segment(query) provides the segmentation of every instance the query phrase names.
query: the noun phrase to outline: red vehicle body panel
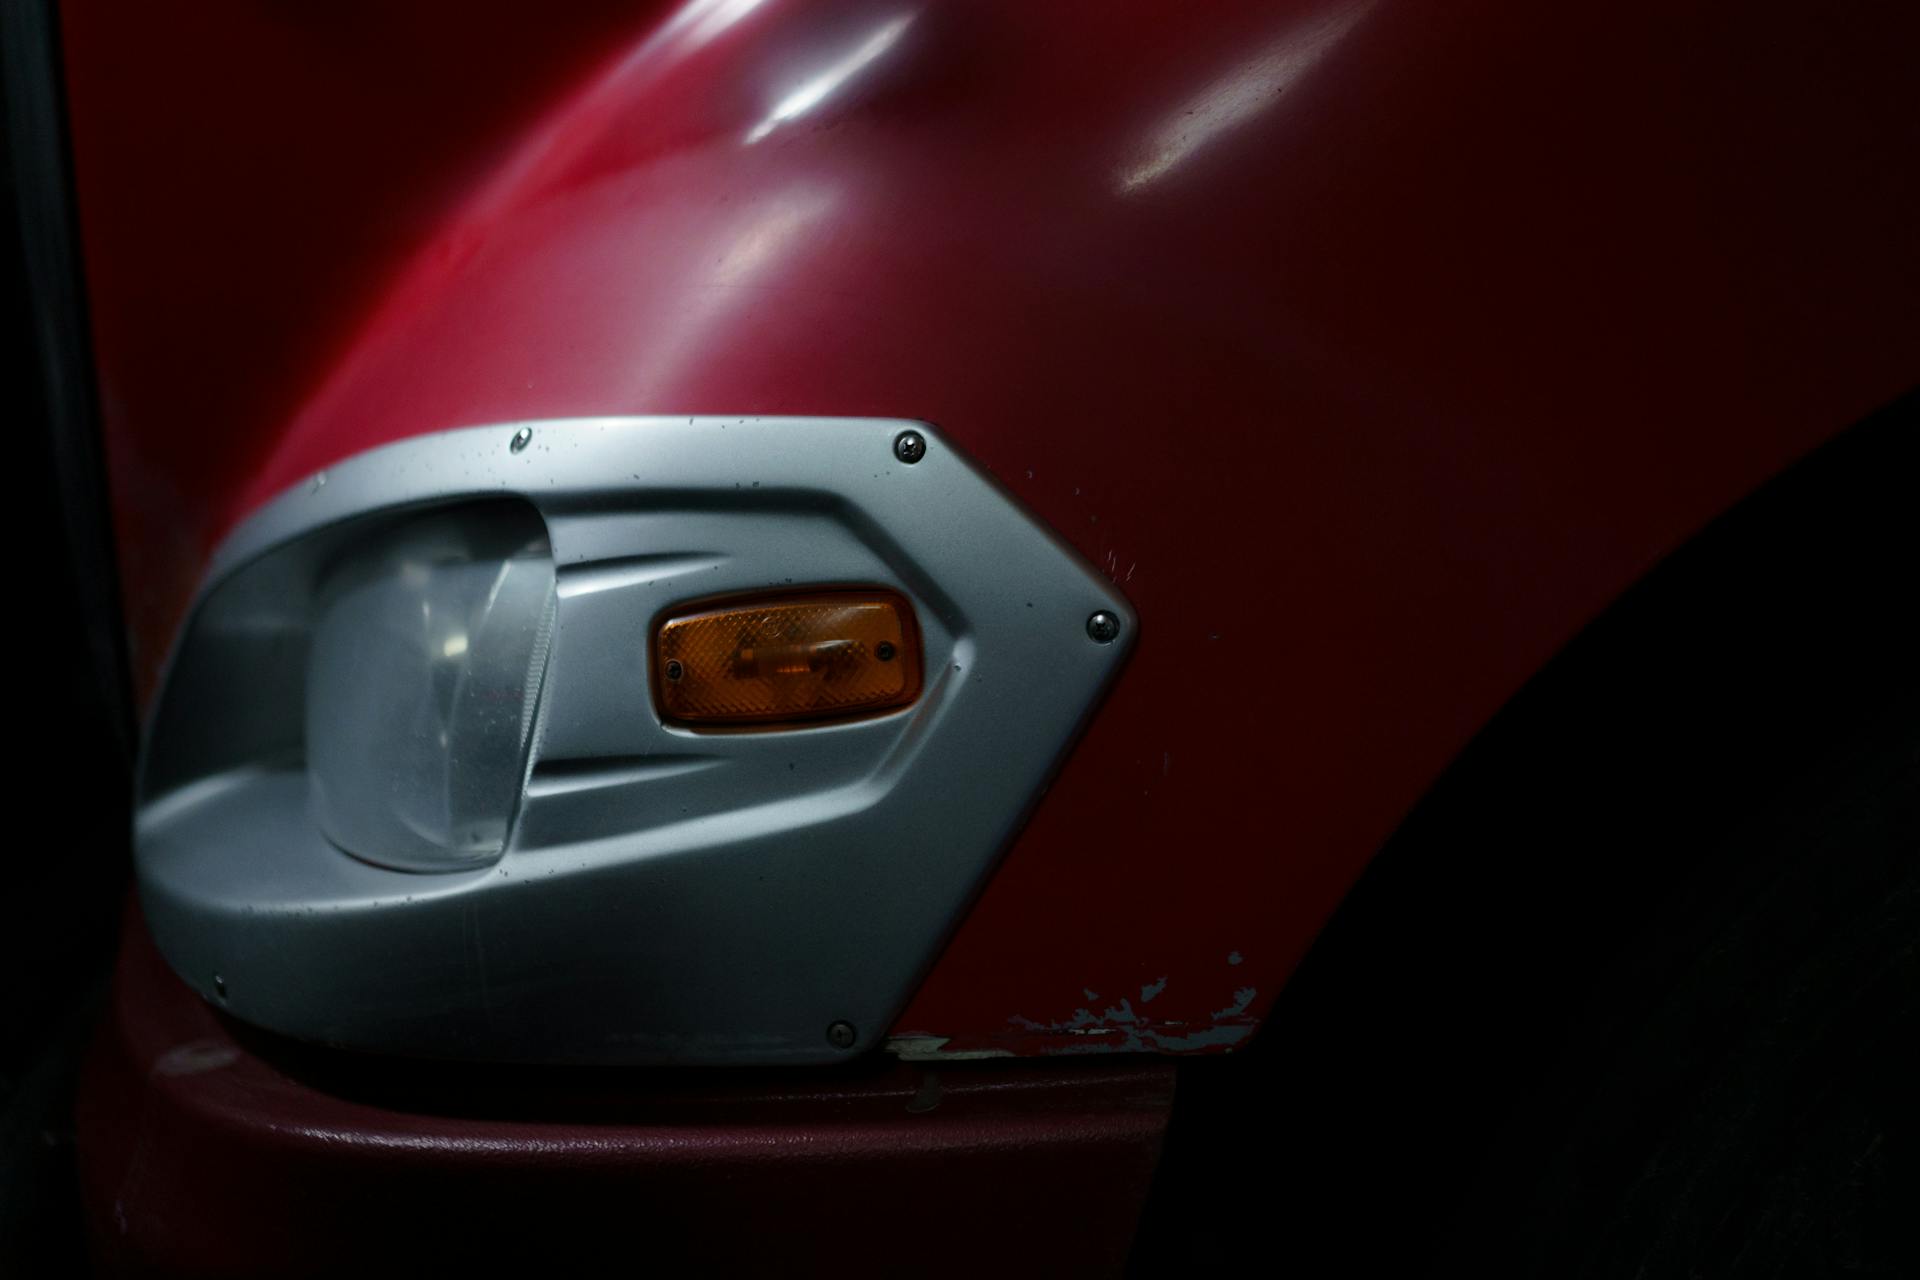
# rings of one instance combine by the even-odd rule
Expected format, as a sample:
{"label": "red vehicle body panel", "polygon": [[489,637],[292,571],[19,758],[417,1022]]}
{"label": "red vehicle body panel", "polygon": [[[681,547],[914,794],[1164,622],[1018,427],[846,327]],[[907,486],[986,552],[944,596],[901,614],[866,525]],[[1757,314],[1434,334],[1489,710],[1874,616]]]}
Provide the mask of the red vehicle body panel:
{"label": "red vehicle body panel", "polygon": [[490,1075],[432,1063],[397,1078],[386,1063],[267,1061],[169,970],[132,914],[106,1034],[90,1058],[78,1119],[95,1262],[107,1274],[316,1276],[360,1269],[499,1267],[535,1261],[534,1275],[612,1268],[681,1274],[811,1273],[829,1258],[863,1269],[880,1259],[927,1274],[1113,1275],[1123,1263],[1152,1174],[1174,1089],[1171,1064],[1122,1061],[1069,1074],[1025,1063],[954,1072],[879,1061],[831,1071],[681,1074],[578,1071],[507,1089]]}
{"label": "red vehicle body panel", "polygon": [[1920,375],[1920,85],[1910,69],[1920,18],[1913,6],[1646,2],[1597,6],[1356,0],[1192,6],[715,0],[666,16],[602,4],[541,12],[471,5],[134,7],[67,0],[65,39],[82,222],[133,641],[147,682],[214,541],[270,494],[353,453],[418,432],[515,419],[634,413],[899,415],[933,420],[1126,591],[1143,621],[1131,665],[895,1030],[957,1051],[1216,1050],[1242,1042],[1370,856],[1476,730],[1590,618],[1707,520]]}

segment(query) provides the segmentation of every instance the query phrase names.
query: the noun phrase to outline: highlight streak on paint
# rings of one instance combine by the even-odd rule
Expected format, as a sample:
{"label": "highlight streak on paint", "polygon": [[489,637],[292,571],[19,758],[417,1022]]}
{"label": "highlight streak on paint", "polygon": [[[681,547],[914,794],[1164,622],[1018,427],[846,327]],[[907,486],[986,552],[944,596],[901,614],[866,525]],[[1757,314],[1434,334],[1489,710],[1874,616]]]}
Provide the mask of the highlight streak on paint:
{"label": "highlight streak on paint", "polygon": [[867,38],[836,61],[809,78],[779,102],[768,115],[748,132],[744,140],[748,146],[761,141],[776,129],[812,110],[895,44],[913,22],[913,14],[902,14],[894,17],[875,29]]}
{"label": "highlight streak on paint", "polygon": [[1138,156],[1116,175],[1120,194],[1131,195],[1157,182],[1216,139],[1243,124],[1280,100],[1325,58],[1371,8],[1374,0],[1360,0],[1295,28],[1180,105],[1146,141]]}

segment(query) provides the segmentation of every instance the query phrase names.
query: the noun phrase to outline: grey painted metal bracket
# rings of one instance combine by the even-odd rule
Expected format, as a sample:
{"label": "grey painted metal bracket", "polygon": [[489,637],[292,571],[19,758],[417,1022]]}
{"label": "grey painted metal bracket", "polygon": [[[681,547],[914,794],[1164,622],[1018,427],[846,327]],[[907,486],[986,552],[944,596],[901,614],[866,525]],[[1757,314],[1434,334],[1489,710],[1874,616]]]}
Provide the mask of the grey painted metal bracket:
{"label": "grey painted metal bracket", "polygon": [[[879,1043],[1122,662],[1138,628],[1124,597],[929,426],[888,419],[605,418],[480,427],[415,438],[365,453],[283,494],[240,527],[218,551],[171,661],[143,751],[136,845],[140,892],[155,940],[182,978],[241,1018],[295,1037],[375,1051],[516,1061],[717,1063],[836,1061]],[[504,853],[486,867],[428,874],[376,867],[335,849],[311,819],[303,758],[305,657],[321,569],[345,549],[378,538],[399,512],[503,500],[525,502],[546,526],[557,574],[557,614],[525,786]],[[809,584],[884,585],[912,601],[924,635],[928,681],[916,704],[875,718],[758,733],[699,733],[663,724],[651,703],[646,635],[666,606],[709,595]],[[894,441],[910,430],[926,441],[917,462],[900,462]],[[1101,644],[1088,621],[1103,610],[1118,624],[1117,639]]]}

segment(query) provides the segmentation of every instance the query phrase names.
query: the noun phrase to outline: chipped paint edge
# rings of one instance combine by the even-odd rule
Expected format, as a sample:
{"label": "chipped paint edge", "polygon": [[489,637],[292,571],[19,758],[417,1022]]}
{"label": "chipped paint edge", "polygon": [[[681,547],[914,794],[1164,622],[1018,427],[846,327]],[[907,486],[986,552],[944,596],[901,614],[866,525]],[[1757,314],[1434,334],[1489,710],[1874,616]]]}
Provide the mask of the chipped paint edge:
{"label": "chipped paint edge", "polygon": [[[978,1037],[955,1046],[953,1037],[918,1032],[897,1034],[888,1040],[888,1049],[904,1061],[959,1060],[1001,1057],[1064,1056],[1109,1053],[1193,1054],[1230,1053],[1249,1038],[1261,1023],[1250,1011],[1259,995],[1254,986],[1233,987],[1230,1001],[1203,1020],[1153,1019],[1143,1008],[1166,990],[1170,980],[1164,976],[1139,988],[1141,1011],[1127,997],[1094,1012],[1099,995],[1091,986],[1080,991],[1089,1004],[1074,1009],[1069,1017],[1045,1022],[1017,1014],[1006,1019],[1009,1030],[982,1043]],[[1230,966],[1242,962],[1237,950],[1228,956]]]}

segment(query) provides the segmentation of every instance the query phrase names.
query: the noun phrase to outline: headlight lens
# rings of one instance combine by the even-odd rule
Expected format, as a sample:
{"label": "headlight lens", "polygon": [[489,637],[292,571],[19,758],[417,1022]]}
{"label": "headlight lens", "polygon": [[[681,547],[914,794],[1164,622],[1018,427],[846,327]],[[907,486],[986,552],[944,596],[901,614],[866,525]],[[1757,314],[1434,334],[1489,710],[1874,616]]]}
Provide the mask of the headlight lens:
{"label": "headlight lens", "polygon": [[523,522],[496,508],[484,525],[465,513],[423,517],[377,538],[333,568],[323,581],[308,662],[306,744],[314,817],[331,842],[363,860],[396,868],[439,872],[488,862],[501,855],[519,801],[552,628],[555,572],[543,528],[530,512]]}

